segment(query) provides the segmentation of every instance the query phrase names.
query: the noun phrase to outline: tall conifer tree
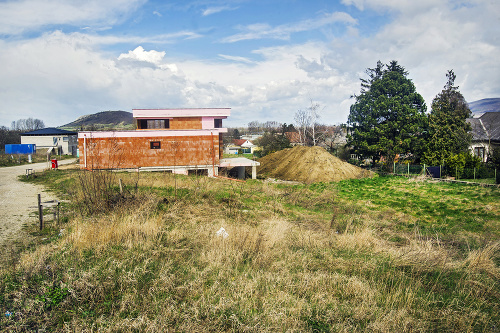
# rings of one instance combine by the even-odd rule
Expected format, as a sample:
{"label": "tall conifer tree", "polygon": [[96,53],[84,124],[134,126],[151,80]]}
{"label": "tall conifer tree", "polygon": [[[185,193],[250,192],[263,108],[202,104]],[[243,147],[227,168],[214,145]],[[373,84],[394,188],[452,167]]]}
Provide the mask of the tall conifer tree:
{"label": "tall conifer tree", "polygon": [[362,83],[361,94],[354,96],[357,101],[351,106],[348,121],[349,129],[348,144],[352,146],[353,152],[365,158],[373,158],[374,163],[384,157],[389,162],[393,161],[397,154],[414,154],[419,151],[426,126],[426,106],[423,97],[417,93],[414,85],[411,80],[407,78],[408,72],[394,60],[389,65],[384,65],[379,61],[374,69],[367,69],[368,79],[361,79]]}
{"label": "tall conifer tree", "polygon": [[429,117],[429,123],[427,147],[422,160],[427,164],[438,165],[444,164],[446,159],[452,155],[467,152],[472,137],[470,132],[472,127],[465,120],[471,116],[471,112],[467,103],[463,95],[459,92],[458,87],[454,85],[456,76],[452,69],[446,73],[447,81],[443,89],[433,100]]}

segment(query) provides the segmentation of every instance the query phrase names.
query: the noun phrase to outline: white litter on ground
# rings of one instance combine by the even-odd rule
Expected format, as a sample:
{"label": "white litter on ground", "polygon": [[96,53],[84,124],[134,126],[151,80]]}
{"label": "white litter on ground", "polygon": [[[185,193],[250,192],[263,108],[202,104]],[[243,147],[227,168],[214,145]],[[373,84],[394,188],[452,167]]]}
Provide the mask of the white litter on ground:
{"label": "white litter on ground", "polygon": [[223,238],[224,239],[228,237],[229,235],[223,227],[221,227],[216,233],[216,235]]}

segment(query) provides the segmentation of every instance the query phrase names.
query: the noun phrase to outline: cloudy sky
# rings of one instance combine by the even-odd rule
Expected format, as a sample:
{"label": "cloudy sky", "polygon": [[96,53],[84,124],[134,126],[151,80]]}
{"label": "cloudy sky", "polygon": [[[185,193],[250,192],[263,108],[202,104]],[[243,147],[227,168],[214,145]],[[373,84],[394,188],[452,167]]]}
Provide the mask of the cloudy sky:
{"label": "cloudy sky", "polygon": [[455,70],[460,90],[468,101],[500,96],[500,3],[496,0],[194,0],[23,0],[17,1],[1,0],[0,8],[0,125],[7,126],[14,120],[31,117],[42,119],[47,126],[60,126],[83,115],[108,110],[130,111],[134,108],[232,107],[232,114],[225,126],[244,126],[252,120],[292,123],[295,110],[307,108],[312,101],[322,104],[322,123],[333,124],[346,122],[352,100],[350,96],[359,92],[365,69],[376,65],[377,60],[387,63],[395,59],[409,71],[409,76],[428,105],[445,84],[447,69]]}

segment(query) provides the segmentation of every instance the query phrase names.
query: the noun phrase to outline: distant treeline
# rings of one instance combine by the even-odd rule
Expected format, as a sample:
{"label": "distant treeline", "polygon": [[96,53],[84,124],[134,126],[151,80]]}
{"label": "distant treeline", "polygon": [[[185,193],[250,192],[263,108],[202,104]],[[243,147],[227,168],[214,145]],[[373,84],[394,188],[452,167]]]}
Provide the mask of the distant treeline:
{"label": "distant treeline", "polygon": [[45,128],[44,122],[39,119],[28,118],[26,119],[20,119],[11,123],[11,128],[4,126],[0,126],[0,148],[3,152],[5,149],[5,144],[21,144],[21,134],[27,132],[31,131]]}

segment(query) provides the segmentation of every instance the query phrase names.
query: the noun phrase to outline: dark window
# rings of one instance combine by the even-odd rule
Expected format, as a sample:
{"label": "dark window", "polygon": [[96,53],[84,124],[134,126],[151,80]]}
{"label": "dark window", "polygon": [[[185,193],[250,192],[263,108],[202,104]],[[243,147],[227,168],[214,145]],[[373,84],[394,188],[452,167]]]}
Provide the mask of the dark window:
{"label": "dark window", "polygon": [[147,122],[148,127],[146,128],[151,129],[158,129],[165,128],[165,120],[161,119],[156,119],[154,120],[148,120],[148,124]]}
{"label": "dark window", "polygon": [[483,147],[475,147],[474,150],[474,155],[478,157],[483,161],[484,161],[485,153],[485,148]]}
{"label": "dark window", "polygon": [[222,128],[222,119],[214,119],[214,128]]}
{"label": "dark window", "polygon": [[161,149],[161,142],[159,141],[154,141],[150,142],[150,149]]}
{"label": "dark window", "polygon": [[139,125],[141,130],[142,129],[168,129],[169,127],[169,119],[141,119]]}

